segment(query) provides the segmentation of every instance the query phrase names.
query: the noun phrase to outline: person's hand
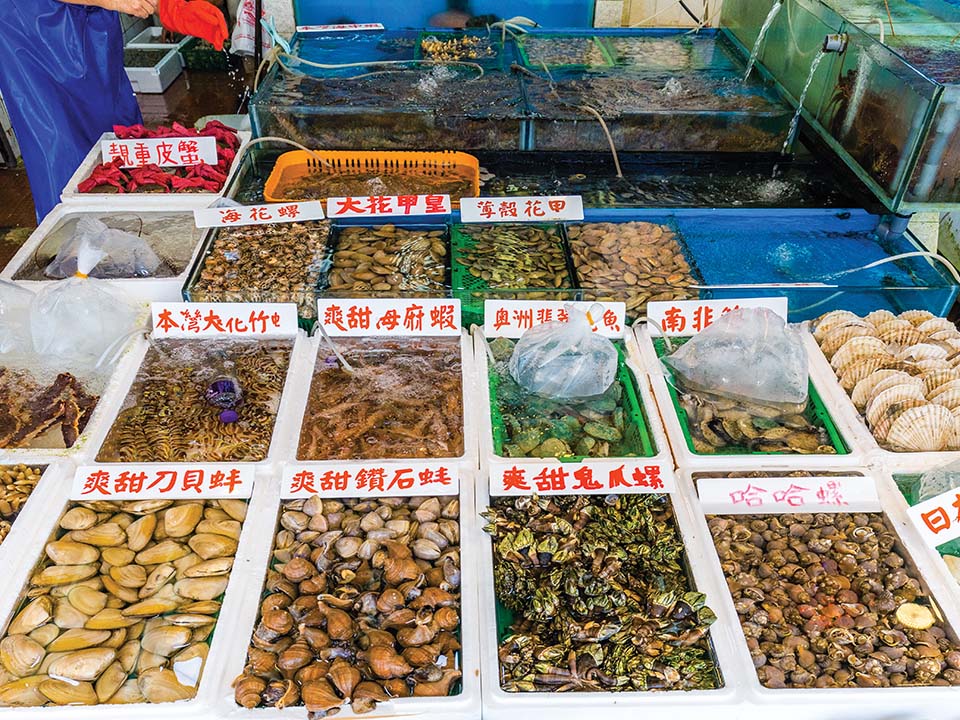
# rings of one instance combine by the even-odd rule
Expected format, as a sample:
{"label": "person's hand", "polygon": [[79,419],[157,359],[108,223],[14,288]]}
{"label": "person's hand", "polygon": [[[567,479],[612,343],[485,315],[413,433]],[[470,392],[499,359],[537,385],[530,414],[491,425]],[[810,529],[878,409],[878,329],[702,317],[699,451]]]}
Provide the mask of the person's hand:
{"label": "person's hand", "polygon": [[148,18],[157,11],[157,0],[109,0],[106,4],[110,9],[137,17],[142,18]]}

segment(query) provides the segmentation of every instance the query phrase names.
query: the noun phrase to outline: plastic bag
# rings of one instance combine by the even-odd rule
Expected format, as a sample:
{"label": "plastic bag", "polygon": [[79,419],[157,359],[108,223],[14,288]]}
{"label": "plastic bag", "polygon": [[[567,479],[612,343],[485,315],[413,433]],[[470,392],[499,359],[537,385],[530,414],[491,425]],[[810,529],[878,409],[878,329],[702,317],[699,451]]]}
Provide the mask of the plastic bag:
{"label": "plastic bag", "polygon": [[800,332],[786,325],[782,318],[766,308],[747,308],[724,314],[715,322],[662,361],[672,374],[677,385],[684,391],[701,392],[731,399],[775,407],[786,413],[799,413],[805,409],[808,398],[808,363]]}
{"label": "plastic bag", "polygon": [[53,284],[36,294],[30,308],[30,326],[35,351],[43,357],[55,359],[58,364],[94,368],[108,352],[120,346],[123,340],[134,331],[137,314],[132,302],[126,295],[102,282],[87,276],[103,257],[103,251],[83,241],[77,251],[76,258],[78,270],[76,276]]}
{"label": "plastic bag", "polygon": [[9,282],[0,281],[0,354],[7,355],[27,355],[33,351],[29,317],[29,309],[34,296],[33,292]]}
{"label": "plastic bag", "polygon": [[160,265],[160,259],[144,239],[131,233],[109,227],[98,219],[87,216],[78,221],[74,235],[63,244],[57,254],[44,270],[46,276],[57,279],[69,278],[77,274],[77,253],[84,243],[101,252],[103,256],[87,274],[93,277],[104,279],[119,278],[151,277]]}
{"label": "plastic bag", "polygon": [[919,503],[956,488],[960,486],[960,461],[956,461],[944,466],[928,471],[922,474],[919,481],[917,503]]}
{"label": "plastic bag", "polygon": [[[239,55],[254,56],[255,42],[255,31],[256,23],[260,20],[256,17],[254,0],[242,0],[236,14],[237,19],[231,38],[230,52]],[[261,47],[264,55],[271,49],[273,41],[269,33],[264,31],[261,36]],[[265,11],[260,15],[265,17]]]}
{"label": "plastic bag", "polygon": [[[510,373],[520,386],[532,393],[555,399],[570,399],[590,397],[604,393],[614,382],[618,366],[618,352],[610,340],[592,331],[592,324],[588,313],[582,313],[570,306],[566,306],[569,317],[568,322],[550,322],[535,326],[524,333],[515,346],[509,365]],[[593,306],[592,312],[601,306]]]}

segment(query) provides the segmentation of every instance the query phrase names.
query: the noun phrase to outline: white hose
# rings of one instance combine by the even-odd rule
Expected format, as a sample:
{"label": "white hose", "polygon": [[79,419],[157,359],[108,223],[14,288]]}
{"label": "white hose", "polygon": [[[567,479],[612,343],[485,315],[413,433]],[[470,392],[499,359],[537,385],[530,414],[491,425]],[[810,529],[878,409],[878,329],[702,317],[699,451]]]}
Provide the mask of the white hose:
{"label": "white hose", "polygon": [[352,374],[355,374],[355,369],[349,363],[341,353],[326,331],[322,323],[318,322],[317,326],[323,338],[331,350],[342,364],[345,370]]}
{"label": "white hose", "polygon": [[932,260],[936,260],[946,267],[959,286],[960,284],[960,274],[954,266],[945,258],[935,253],[924,251],[915,251],[913,252],[903,253],[878,260],[859,267],[846,270],[827,276],[830,279],[835,279],[842,276],[873,268],[894,261],[911,257],[925,257]]}
{"label": "white hose", "polygon": [[482,66],[477,63],[466,61],[446,61],[423,59],[376,61],[336,64],[327,64],[311,61],[283,52],[278,52],[276,61],[287,72],[303,75],[306,74],[284,63],[283,58],[294,60],[298,63],[310,67],[327,70],[334,70],[355,67],[370,67],[412,65],[458,65],[470,67],[479,71],[478,78],[483,76],[484,72]]}
{"label": "white hose", "polygon": [[291,139],[275,136],[262,136],[257,138],[250,140],[245,147],[244,154],[254,145],[269,141],[288,144],[304,151],[310,154],[319,162],[328,167],[332,164],[315,151]]}

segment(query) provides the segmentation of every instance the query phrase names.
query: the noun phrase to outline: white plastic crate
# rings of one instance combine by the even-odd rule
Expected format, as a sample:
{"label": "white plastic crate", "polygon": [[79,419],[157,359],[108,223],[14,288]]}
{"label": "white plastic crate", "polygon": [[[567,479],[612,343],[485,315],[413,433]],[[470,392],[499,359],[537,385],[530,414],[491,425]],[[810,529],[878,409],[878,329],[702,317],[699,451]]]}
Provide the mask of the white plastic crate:
{"label": "white plastic crate", "polygon": [[61,194],[61,202],[67,205],[88,205],[113,209],[129,209],[136,210],[157,209],[170,210],[204,208],[208,207],[220,198],[224,189],[228,186],[250,139],[250,132],[238,132],[240,144],[233,162],[227,174],[227,178],[222,189],[215,193],[204,192],[192,193],[79,193],[78,186],[81,182],[89,177],[94,169],[103,163],[101,148],[101,142],[116,139],[116,135],[111,132],[105,133],[97,140],[66,185]]}
{"label": "white plastic crate", "polygon": [[[5,717],[49,720],[127,720],[133,716],[163,720],[170,718],[212,718],[211,704],[217,693],[217,679],[228,660],[239,612],[245,599],[255,595],[250,574],[250,559],[263,549],[265,535],[262,527],[276,504],[271,497],[276,485],[271,479],[272,467],[266,466],[258,470],[230,577],[214,632],[210,636],[208,657],[205,662],[195,698],[173,703],[104,704],[88,706],[7,707],[1,709]],[[6,563],[6,592],[0,595],[0,617],[4,631],[17,608],[17,602],[63,512],[70,501],[74,468],[71,462],[57,467],[56,481],[44,489],[42,513],[32,513],[32,532],[18,534],[15,544],[3,548],[1,558],[18,560]]]}
{"label": "white plastic crate", "polygon": [[[0,279],[12,281],[35,292],[60,280],[23,280],[15,279],[16,274],[35,261],[36,254],[51,233],[64,221],[87,214],[105,215],[118,212],[135,212],[131,209],[119,209],[100,205],[74,206],[61,203],[52,209],[0,273]],[[130,278],[101,280],[139,301],[149,302],[158,301],[177,301],[181,299],[182,289],[201,245],[205,231],[194,228],[195,238],[190,256],[183,270],[176,276],[161,278]],[[141,215],[161,214],[168,215],[172,212],[156,209],[137,211]],[[191,210],[181,210],[188,218],[190,227],[195,228]]]}
{"label": "white plastic crate", "polygon": [[841,386],[832,368],[811,333],[805,333],[804,341],[807,345],[808,355],[811,359],[811,370],[816,372],[821,379],[820,386],[826,395],[830,396],[830,408],[853,436],[856,443],[863,449],[864,461],[871,466],[881,469],[894,469],[902,467],[918,472],[946,465],[960,459],[960,451],[928,452],[895,452],[880,447],[862,416],[847,393]]}
{"label": "white plastic crate", "polygon": [[771,469],[792,467],[802,463],[807,468],[828,468],[858,466],[863,464],[862,452],[856,438],[840,419],[824,387],[824,382],[815,372],[811,362],[810,381],[815,388],[849,451],[847,454],[701,454],[695,453],[688,444],[663,371],[647,325],[634,326],[643,366],[649,373],[649,379],[678,467],[705,470],[720,468],[739,469]]}
{"label": "white plastic crate", "polygon": [[[689,500],[697,533],[704,539],[708,547],[705,555],[697,559],[699,567],[709,577],[705,587],[720,622],[731,617],[735,657],[735,673],[746,685],[744,701],[739,707],[730,708],[733,717],[768,718],[773,712],[779,720],[808,720],[813,717],[826,720],[873,720],[880,718],[916,719],[960,717],[955,700],[959,691],[956,687],[828,688],[791,688],[773,689],[762,686],[757,676],[702,508],[695,494]],[[956,631],[960,626],[960,607],[955,583],[948,583],[944,576],[945,568],[940,568],[904,514],[905,504],[890,495],[897,490],[875,474],[868,473],[878,488],[879,507],[898,536],[905,557],[919,574],[942,612],[948,632],[954,641],[958,640]],[[709,470],[680,470],[681,484],[685,487],[693,487],[692,475]],[[820,470],[804,463],[802,457],[793,469]],[[837,472],[849,472],[841,467]],[[781,519],[790,515],[778,515]]]}
{"label": "white plastic crate", "polygon": [[[232,682],[243,670],[252,634],[256,626],[265,576],[270,565],[281,500],[279,483],[270,483],[263,502],[257,506],[250,528],[259,541],[242,554],[238,553],[234,571],[241,570],[243,592],[236,596],[237,604],[230,618],[229,646],[216,667],[207,665],[216,675],[209,697],[211,708],[207,716],[235,720],[302,720],[307,715],[304,707],[245,709],[236,704]],[[461,582],[460,669],[462,673],[462,691],[458,694],[445,697],[410,697],[377,704],[373,712],[355,716],[348,704],[337,713],[337,717],[355,717],[376,720],[398,717],[435,720],[473,720],[481,716],[480,645],[476,547],[469,541],[476,535],[478,523],[473,494],[473,472],[460,477]]]}
{"label": "white plastic crate", "polygon": [[[605,718],[672,720],[714,713],[726,718],[745,717],[749,707],[745,705],[745,681],[734,650],[732,630],[736,621],[736,612],[717,601],[719,590],[708,565],[701,560],[709,549],[704,544],[703,529],[695,523],[689,506],[680,493],[672,493],[670,497],[679,531],[684,541],[694,589],[706,594],[708,606],[716,612],[717,618],[709,633],[723,685],[717,689],[683,691],[578,692],[507,692],[501,688],[497,631],[496,598],[493,579],[493,545],[491,537],[477,523],[471,543],[479,553],[479,576],[483,706],[483,717],[508,720],[525,717],[548,717],[552,720],[578,720],[586,716],[601,714]],[[489,476],[482,471],[477,479],[476,506],[478,513],[490,505]]]}
{"label": "white plastic crate", "polygon": [[124,69],[135,93],[163,93],[179,76],[183,72],[184,62],[177,46],[159,45],[161,46],[148,46],[154,49],[169,49],[156,65],[149,67],[125,67]]}
{"label": "white plastic crate", "polygon": [[[84,447],[85,453],[77,459],[78,464],[93,463],[124,403],[150,347],[150,341],[144,336],[140,336],[135,341],[114,377],[117,387],[103,407],[103,421],[92,428],[89,439]],[[304,365],[308,360],[305,349],[308,344],[306,333],[300,330],[295,338],[289,338],[293,341],[289,363],[278,409],[276,414],[267,456],[261,461],[227,462],[221,464],[232,466],[272,467],[288,437],[295,429],[289,425],[291,419],[288,406],[294,402]],[[155,462],[138,462],[134,463],[96,463],[106,466],[122,466],[130,464],[145,468],[170,464]],[[196,343],[228,341],[235,338],[227,335],[186,341]],[[263,336],[255,339],[267,341],[270,337]],[[197,461],[204,465],[218,463]]]}
{"label": "white plastic crate", "polygon": [[159,40],[165,30],[161,27],[153,26],[145,29],[132,38],[126,43],[125,47],[133,49],[144,49],[181,48],[190,38],[182,36],[181,40],[174,42],[160,42]]}

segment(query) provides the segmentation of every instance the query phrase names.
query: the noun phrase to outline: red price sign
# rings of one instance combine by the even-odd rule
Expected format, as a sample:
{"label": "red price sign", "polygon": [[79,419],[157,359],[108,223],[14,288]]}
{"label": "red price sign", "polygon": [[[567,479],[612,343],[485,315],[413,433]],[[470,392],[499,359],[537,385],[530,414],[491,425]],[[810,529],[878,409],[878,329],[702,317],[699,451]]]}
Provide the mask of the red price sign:
{"label": "red price sign", "polygon": [[710,514],[744,514],[787,513],[872,512],[881,509],[873,478],[852,476],[846,477],[701,478],[697,484],[698,493],[704,512]]}
{"label": "red price sign", "polygon": [[153,337],[171,337],[184,338],[222,336],[261,337],[295,336],[297,332],[297,305],[284,303],[176,303],[156,302],[151,304]]}
{"label": "red price sign", "polygon": [[203,208],[194,210],[195,224],[197,228],[240,226],[313,221],[325,219],[323,209],[319,201],[307,201],[303,202],[267,204],[263,205]]}
{"label": "red price sign", "polygon": [[370,336],[374,335],[405,336],[417,335],[432,336],[455,336],[461,333],[459,299],[328,299],[320,298],[318,302],[318,319],[329,336]]}
{"label": "red price sign", "polygon": [[[625,319],[625,302],[579,302],[506,300],[485,300],[484,305],[484,332],[487,337],[499,337],[518,338],[527,330],[537,325],[549,322],[568,322],[570,313],[567,308],[571,306],[581,312],[587,313],[595,332],[610,338],[622,338],[627,325]],[[599,310],[594,310],[594,306],[599,306]]]}
{"label": "red price sign", "polygon": [[193,166],[203,163],[216,166],[218,162],[216,139],[212,137],[171,137],[147,139],[131,139],[127,140],[113,139],[101,141],[101,153],[105,164],[119,158],[122,162],[122,167],[130,168],[148,165],[157,165],[162,167],[183,166]]}
{"label": "red price sign", "polygon": [[619,494],[670,493],[674,488],[672,470],[649,460],[614,461],[610,460],[585,460],[579,463],[564,463],[557,460],[527,461],[497,461],[490,464],[490,496],[504,496],[534,494]]}
{"label": "red price sign", "polygon": [[300,498],[318,495],[325,497],[378,497],[428,495],[454,495],[459,493],[459,470],[456,462],[384,461],[378,462],[333,464],[329,463],[285,466],[283,474],[282,498]]}
{"label": "red price sign", "polygon": [[661,334],[669,336],[690,336],[695,335],[709,327],[717,318],[731,311],[747,308],[767,308],[786,320],[787,316],[787,299],[783,297],[718,300],[661,301],[650,302],[647,306],[647,318],[651,334],[657,336]]}
{"label": "red price sign", "polygon": [[327,199],[327,213],[330,218],[407,216],[422,216],[449,215],[451,211],[450,195],[429,195],[345,197],[332,197]]}
{"label": "red price sign", "polygon": [[502,222],[541,222],[582,220],[584,216],[581,196],[523,196],[506,198],[461,198],[460,204],[461,220],[465,223]]}
{"label": "red price sign", "polygon": [[250,498],[254,480],[254,467],[249,465],[183,464],[117,465],[81,466],[76,470],[70,499],[79,500],[191,499],[198,498]]}

